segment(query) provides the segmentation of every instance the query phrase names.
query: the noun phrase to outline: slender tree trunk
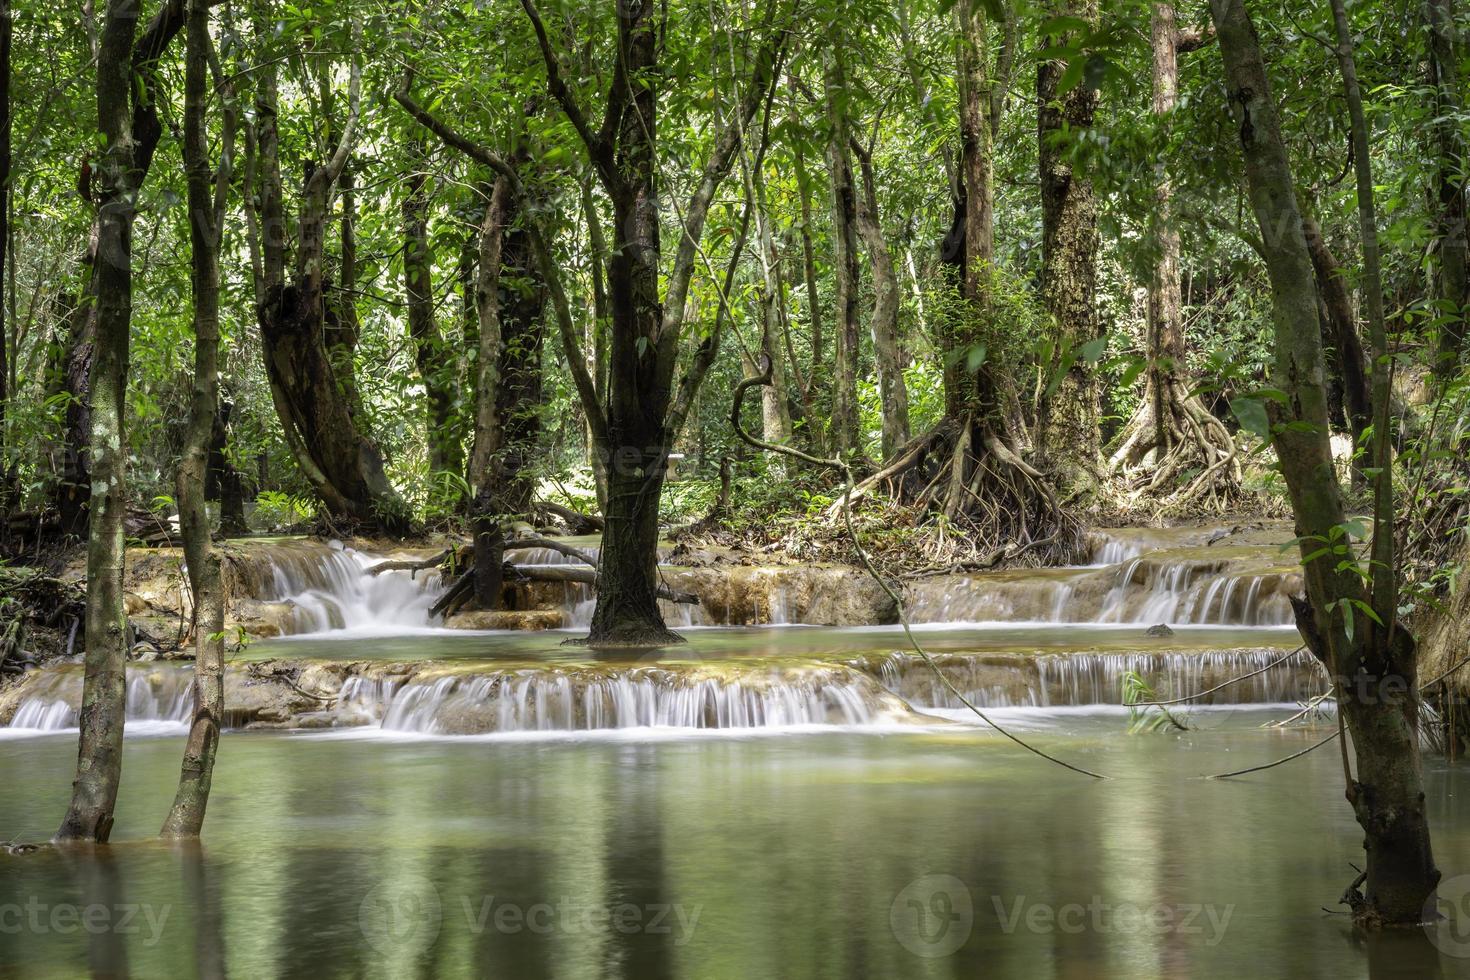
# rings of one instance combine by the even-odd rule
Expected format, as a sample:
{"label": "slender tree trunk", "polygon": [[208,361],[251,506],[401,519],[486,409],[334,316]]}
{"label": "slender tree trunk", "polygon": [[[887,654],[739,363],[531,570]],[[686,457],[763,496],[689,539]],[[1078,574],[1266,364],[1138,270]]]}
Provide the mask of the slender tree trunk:
{"label": "slender tree trunk", "polygon": [[843,46],[839,37],[826,57],[824,78],[829,130],[827,160],[831,186],[832,260],[835,289],[834,314],[834,346],[830,445],[839,454],[861,452],[863,448],[859,430],[857,383],[860,331],[856,226],[857,194],[850,158],[849,141],[850,137],[845,106],[849,100]]}
{"label": "slender tree trunk", "polygon": [[[1180,237],[1175,225],[1171,181],[1162,154],[1155,164],[1155,207],[1150,226],[1156,253],[1148,288],[1147,369],[1144,396],[1124,430],[1108,467],[1132,477],[1137,493],[1164,497],[1166,503],[1181,504],[1204,497],[1216,506],[1226,506],[1233,497],[1241,476],[1233,437],[1190,390],[1182,316],[1183,303],[1180,286]],[[1153,3],[1151,21],[1152,75],[1152,110],[1161,127],[1167,127],[1178,102],[1178,54],[1202,47],[1213,39],[1213,32],[1179,30],[1173,4]]]}
{"label": "slender tree trunk", "polygon": [[415,362],[426,392],[426,421],[428,433],[429,463],[431,473],[449,472],[458,475],[464,466],[452,419],[453,396],[449,387],[451,379],[449,365],[445,363],[445,347],[436,321],[432,291],[432,254],[427,225],[428,199],[427,177],[421,166],[425,158],[421,145],[416,155],[416,171],[409,176],[406,195],[402,204],[405,245],[403,259],[408,328],[415,350]]}
{"label": "slender tree trunk", "polygon": [[461,445],[466,444],[473,430],[474,405],[473,394],[478,368],[478,351],[480,339],[476,292],[480,231],[480,222],[474,220],[467,210],[464,220],[471,230],[467,232],[461,247],[457,265],[456,282],[460,308],[458,346],[460,351],[455,381],[458,392],[456,403],[456,435]]}
{"label": "slender tree trunk", "polygon": [[[1153,231],[1158,252],[1148,290],[1148,376],[1147,393],[1153,413],[1155,452],[1160,458],[1173,440],[1169,424],[1168,394],[1180,383],[1186,355],[1182,323],[1182,301],[1180,287],[1180,236],[1173,217],[1172,183],[1162,156],[1155,165],[1155,207]],[[1160,120],[1170,118],[1177,107],[1178,74],[1176,13],[1172,3],[1154,3],[1151,20],[1152,83],[1152,111]]]}
{"label": "slender tree trunk", "polygon": [[[1066,62],[1050,59],[1039,62],[1037,73],[1039,175],[1042,211],[1042,242],[1041,299],[1052,321],[1054,353],[1051,368],[1054,373],[1041,406],[1040,447],[1043,459],[1054,465],[1072,465],[1074,479],[1096,472],[1101,458],[1100,393],[1093,368],[1082,351],[1102,336],[1102,325],[1093,302],[1097,284],[1097,206],[1090,179],[1077,171],[1076,142],[1092,125],[1099,93],[1081,83],[1059,95],[1058,86]],[[1095,23],[1097,12],[1095,0],[1060,0],[1053,13]],[[1072,41],[1071,34],[1043,38],[1044,45],[1053,46]]]}
{"label": "slender tree trunk", "polygon": [[[1359,921],[1369,925],[1411,925],[1421,921],[1439,878],[1432,853],[1420,767],[1415,699],[1414,643],[1407,631],[1395,623],[1392,553],[1391,476],[1384,461],[1375,508],[1372,589],[1366,591],[1353,562],[1320,551],[1321,542],[1336,541],[1345,518],[1341,492],[1332,466],[1315,285],[1291,171],[1257,35],[1242,0],[1210,0],[1225,65],[1226,85],[1242,145],[1250,200],[1258,222],[1271,286],[1276,344],[1275,384],[1287,394],[1285,402],[1272,408],[1272,438],[1291,499],[1303,555],[1306,600],[1298,605],[1297,620],[1305,640],[1336,680],[1341,711],[1351,737],[1358,770],[1345,789],[1363,831],[1367,862],[1364,895],[1350,889],[1347,899]],[[1340,47],[1351,113],[1366,247],[1374,241],[1367,139],[1347,42]],[[1387,423],[1387,388],[1374,383],[1375,416]],[[1387,341],[1374,329],[1375,373],[1380,372]],[[1376,435],[1375,457],[1388,447],[1387,424]],[[1335,0],[1340,35],[1347,25]],[[1361,610],[1370,603],[1376,609],[1375,622]]]}
{"label": "slender tree trunk", "polygon": [[108,841],[121,775],[125,702],[125,666],[129,630],[123,599],[126,445],[124,412],[131,315],[131,237],[138,177],[133,138],[131,48],[140,13],[138,0],[109,0],[102,29],[97,66],[96,100],[103,151],[96,168],[97,246],[94,261],[96,311],[95,348],[90,386],[90,456],[92,487],[87,567],[86,654],[77,770],[70,807],[56,835],[58,840]]}
{"label": "slender tree trunk", "polygon": [[[0,273],[7,269],[7,250],[10,242],[11,184],[11,141],[10,56],[12,32],[10,0],[0,0]],[[0,301],[0,513],[7,512],[12,493],[8,451],[7,405],[11,394],[9,382],[11,375],[10,355],[12,327],[5,316],[4,304]],[[13,290],[14,279],[12,270],[10,281]]]}
{"label": "slender tree trunk", "polygon": [[799,144],[794,151],[794,167],[800,204],[803,272],[810,335],[811,359],[805,384],[801,392],[805,417],[808,421],[805,431],[823,453],[825,442],[821,426],[815,424],[814,395],[822,386],[822,378],[825,374],[824,334],[819,287],[816,268],[810,179],[805,163],[804,154]]}
{"label": "slender tree trunk", "polygon": [[[100,217],[94,219],[87,260],[91,268],[87,301],[75,319],[66,356],[65,391],[68,397],[64,415],[62,475],[54,495],[63,534],[80,536],[89,525],[88,502],[93,483],[89,446],[92,429],[90,379],[94,372],[97,341],[98,285],[96,251],[101,247]],[[132,189],[134,194],[142,188],[163,129],[158,107],[158,61],[183,26],[185,0],[166,0],[137,38],[130,51],[130,67],[140,94],[131,104],[132,156],[136,173]],[[100,180],[94,167],[92,179],[80,181],[79,192],[100,212]],[[138,17],[141,9],[132,4],[130,16]]]}
{"label": "slender tree trunk", "polygon": [[1467,272],[1467,230],[1464,171],[1466,155],[1459,117],[1463,100],[1461,86],[1454,0],[1427,0],[1430,64],[1435,93],[1436,179],[1439,210],[1437,215],[1439,238],[1439,295],[1443,308],[1439,314],[1443,319],[1434,367],[1437,378],[1450,378],[1460,370],[1466,338],[1465,307],[1470,301],[1470,276]]}
{"label": "slender tree trunk", "polygon": [[[788,444],[792,435],[792,423],[787,403],[787,380],[780,338],[783,334],[781,262],[767,207],[766,186],[763,171],[751,163],[749,150],[742,150],[741,159],[748,200],[752,202],[756,220],[760,264],[762,273],[759,303],[761,317],[760,352],[771,364],[771,384],[762,387],[762,431],[765,442]],[[783,479],[787,471],[782,457],[776,456],[769,464],[771,474]],[[759,375],[762,368],[746,358],[746,376]]]}
{"label": "slender tree trunk", "polygon": [[[1338,375],[1341,379],[1346,422],[1356,445],[1365,447],[1365,436],[1372,423],[1372,399],[1365,356],[1356,326],[1356,319],[1343,269],[1328,246],[1319,226],[1312,217],[1305,217],[1303,229],[1321,299],[1324,306]],[[1353,467],[1353,481],[1355,485],[1363,480],[1363,467],[1356,462]]]}
{"label": "slender tree trunk", "polygon": [[958,81],[960,104],[960,182],[955,221],[945,245],[946,260],[959,270],[960,295],[968,302],[962,313],[953,318],[943,344],[945,353],[944,374],[946,416],[957,419],[969,414],[981,402],[981,361],[985,355],[980,338],[980,327],[989,305],[994,254],[992,163],[992,136],[989,111],[991,84],[988,68],[986,22],[976,0],[961,0],[954,6],[959,25]]}
{"label": "slender tree trunk", "polygon": [[[601,218],[593,192],[593,184],[590,175],[582,184],[582,208],[588,231],[593,303],[593,316],[591,345],[592,353],[591,373],[599,405],[605,404],[608,385],[609,345],[609,305],[606,282],[606,245]],[[607,495],[607,478],[605,462],[597,447],[591,424],[588,419],[586,435],[589,465],[593,475],[599,510],[605,511]]]}
{"label": "slender tree trunk", "polygon": [[890,459],[909,439],[908,394],[903,372],[904,363],[899,337],[900,293],[897,273],[879,218],[875,176],[870,153],[859,153],[864,192],[856,198],[856,225],[867,249],[874,286],[874,306],[871,326],[880,394],[882,425],[882,452],[884,459]]}
{"label": "slender tree trunk", "polygon": [[221,400],[210,438],[208,477],[217,489],[217,496],[220,502],[220,532],[225,535],[244,535],[249,529],[244,510],[244,482],[241,474],[231,461],[227,452],[234,408],[230,402]]}
{"label": "slender tree trunk", "polygon": [[204,498],[210,443],[218,419],[219,265],[224,196],[228,187],[233,118],[225,121],[224,151],[217,180],[221,199],[216,203],[208,152],[206,102],[209,85],[209,0],[189,0],[186,29],[185,102],[183,149],[191,233],[191,269],[195,355],[193,389],[183,451],[177,475],[177,497],[186,564],[194,606],[195,675],[193,685],[194,708],[176,798],[161,832],[168,837],[197,837],[203,825],[223,713],[223,604],[219,556],[211,547],[209,519]]}

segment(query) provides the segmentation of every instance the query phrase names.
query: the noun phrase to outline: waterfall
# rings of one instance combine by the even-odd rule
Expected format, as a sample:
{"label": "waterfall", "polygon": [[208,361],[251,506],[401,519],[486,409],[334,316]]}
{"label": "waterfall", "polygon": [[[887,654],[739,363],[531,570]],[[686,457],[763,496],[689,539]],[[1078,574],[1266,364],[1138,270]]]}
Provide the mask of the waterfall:
{"label": "waterfall", "polygon": [[345,684],[340,700],[354,710],[377,716],[383,731],[439,735],[458,735],[523,732],[567,732],[633,728],[712,729],[764,729],[830,725],[853,726],[903,722],[913,714],[906,704],[863,674],[838,665],[780,669],[758,666],[719,669],[633,665],[619,668],[529,668],[423,677],[401,682]]}
{"label": "waterfall", "polygon": [[269,550],[270,580],[262,585],[258,598],[283,602],[290,606],[285,633],[306,634],[348,630],[370,633],[397,633],[430,627],[429,610],[443,588],[438,570],[416,571],[393,570],[373,576],[366,571],[383,560],[419,557],[413,553],[368,554],[333,541],[326,545],[309,542],[291,542]]}
{"label": "waterfall", "polygon": [[[1199,705],[1281,703],[1305,701],[1326,689],[1326,682],[1317,659],[1303,650],[1289,655],[1281,649],[1248,649],[1185,653],[1070,653],[1033,655],[999,654],[986,655],[938,654],[933,658],[949,680],[979,707],[1029,707],[1121,704],[1124,674],[1135,673],[1147,680],[1163,698],[1196,694],[1235,678],[1245,678],[1190,704]],[[954,709],[964,707],[916,655],[894,653],[860,663],[887,689],[917,707]]]}
{"label": "waterfall", "polygon": [[[126,669],[126,725],[133,731],[178,731],[189,722],[192,704],[191,683],[193,667],[169,665],[133,665]],[[20,701],[8,728],[13,732],[77,730],[83,683],[83,673],[80,665],[68,664],[39,671],[27,679],[26,696]]]}
{"label": "waterfall", "polygon": [[1290,626],[1294,621],[1288,596],[1302,589],[1299,572],[1261,568],[1261,563],[1231,560],[1141,556],[1115,565],[939,576],[911,584],[908,610],[912,621],[920,623],[965,622],[1016,622],[1249,626]]}

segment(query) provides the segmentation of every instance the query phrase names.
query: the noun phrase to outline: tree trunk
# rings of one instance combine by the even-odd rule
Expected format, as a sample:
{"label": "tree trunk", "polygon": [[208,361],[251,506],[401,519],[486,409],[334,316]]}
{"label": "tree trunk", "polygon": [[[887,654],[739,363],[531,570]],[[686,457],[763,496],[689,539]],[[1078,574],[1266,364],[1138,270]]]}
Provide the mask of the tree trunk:
{"label": "tree trunk", "polygon": [[[787,403],[787,383],[780,338],[783,332],[782,282],[780,272],[781,257],[776,244],[768,209],[764,173],[759,164],[752,165],[747,151],[741,151],[747,196],[756,217],[759,254],[762,277],[758,303],[761,315],[760,354],[771,364],[771,384],[762,388],[762,430],[765,441],[783,445],[791,442],[792,422]],[[787,473],[783,458],[777,455],[769,465],[770,472],[779,480]],[[760,373],[761,367],[746,358],[745,371],[747,377]],[[724,301],[729,301],[728,289]]]}
{"label": "tree trunk", "polygon": [[[1149,229],[1157,252],[1148,287],[1147,367],[1144,396],[1124,428],[1108,468],[1124,475],[1137,494],[1164,498],[1164,504],[1180,506],[1203,497],[1218,508],[1227,506],[1238,488],[1241,475],[1233,437],[1190,390],[1182,316],[1180,281],[1180,237],[1174,221],[1171,181],[1162,156],[1155,164],[1155,208]],[[1180,32],[1172,3],[1153,3],[1151,21],[1152,79],[1152,111],[1162,126],[1168,126],[1178,100],[1178,53],[1202,47],[1211,37],[1203,32]]]}
{"label": "tree trunk", "polygon": [[658,512],[671,437],[664,424],[671,401],[671,381],[654,355],[665,324],[658,279],[660,247],[655,128],[658,101],[649,77],[657,65],[656,18],[652,3],[640,3],[619,20],[619,43],[623,91],[610,94],[629,106],[620,118],[618,138],[618,179],[611,191],[614,233],[608,274],[611,326],[606,442],[608,495],[600,560],[598,597],[588,640],[593,643],[642,645],[678,640],[664,624],[656,599]]}
{"label": "tree trunk", "polygon": [[[89,447],[92,429],[90,380],[94,372],[97,340],[98,292],[97,251],[101,248],[99,182],[94,169],[90,187],[85,180],[79,189],[98,209],[89,238],[88,263],[91,267],[87,301],[81,304],[70,335],[65,368],[67,403],[64,415],[62,474],[54,495],[63,534],[80,536],[88,526],[88,500],[94,482]],[[159,81],[157,69],[159,60],[184,24],[185,0],[167,0],[132,44],[129,61],[132,74],[140,84],[140,97],[131,102],[131,155],[135,174],[131,191],[141,191],[163,129],[157,105]],[[134,19],[140,15],[139,4],[127,5]]]}
{"label": "tree trunk", "polygon": [[[590,345],[592,352],[590,370],[599,405],[605,402],[608,384],[609,344],[610,321],[606,282],[606,260],[607,250],[601,218],[593,192],[593,182],[590,175],[583,182],[581,190],[582,208],[588,231],[589,257],[592,285],[592,316]],[[597,446],[591,423],[584,414],[588,463],[592,472],[599,511],[606,510],[607,482],[605,462]]]}
{"label": "tree trunk", "polygon": [[741,99],[705,161],[688,204],[680,212],[680,232],[666,282],[661,282],[660,203],[657,126],[660,38],[665,27],[664,8],[652,0],[627,0],[619,8],[615,63],[603,126],[594,132],[561,75],[561,65],[533,0],[521,0],[538,38],[551,92],[581,138],[613,209],[613,238],[607,273],[610,323],[609,377],[604,408],[581,355],[579,336],[546,243],[533,232],[533,247],[550,289],[567,360],[607,470],[608,488],[597,603],[588,640],[593,645],[655,645],[681,639],[666,628],[656,602],[658,509],[671,441],[709,366],[697,356],[681,381],[679,403],[672,402],[673,381],[699,244],[716,191],[727,176],[758,107],[769,100],[794,7],[786,0],[771,0],[755,10],[753,22],[762,35]]}
{"label": "tree trunk", "polygon": [[244,482],[241,474],[231,461],[227,451],[234,405],[221,399],[210,439],[208,470],[209,477],[217,491],[216,495],[220,503],[220,532],[226,535],[244,535],[249,529],[244,510]]}
{"label": "tree trunk", "polygon": [[834,312],[834,348],[830,434],[830,446],[839,455],[862,452],[863,446],[859,430],[857,383],[860,332],[856,225],[857,195],[850,158],[849,135],[845,106],[850,98],[847,86],[843,45],[838,37],[825,59],[824,84],[830,134],[826,151],[831,188],[830,202],[832,222],[832,260],[835,289]]}
{"label": "tree trunk", "polygon": [[330,286],[324,271],[324,237],[331,196],[345,169],[356,131],[360,94],[360,67],[355,60],[351,71],[349,115],[331,161],[308,169],[297,228],[296,268],[291,282],[286,282],[281,180],[276,134],[276,86],[273,71],[261,71],[257,96],[259,160],[262,172],[261,219],[264,241],[264,300],[258,311],[265,365],[273,399],[289,448],[331,516],[391,533],[404,533],[411,527],[411,512],[388,481],[379,449],[358,424],[355,389],[341,383],[338,373],[342,357],[334,358],[328,346],[351,345],[352,323],[347,324],[348,335],[339,334],[341,320],[327,300]]}
{"label": "tree trunk", "polygon": [[[224,146],[218,177],[213,177],[209,163],[206,106],[209,84],[209,0],[189,0],[187,17],[184,134],[183,147],[191,236],[191,269],[195,355],[193,389],[183,451],[177,475],[177,502],[194,613],[195,669],[193,687],[194,707],[176,797],[161,833],[167,837],[196,837],[203,826],[223,711],[223,605],[219,556],[211,547],[210,524],[204,498],[210,444],[218,421],[219,261],[225,194],[228,188],[234,120],[228,110],[224,123]],[[218,180],[219,200],[214,199],[214,179]]]}
{"label": "tree trunk", "polygon": [[980,402],[980,367],[984,355],[980,327],[989,304],[994,253],[992,163],[992,136],[988,103],[992,85],[989,75],[985,19],[975,0],[961,0],[954,6],[959,23],[958,83],[960,102],[960,140],[959,195],[955,203],[955,221],[944,247],[945,262],[958,270],[959,293],[968,302],[965,310],[950,319],[948,335],[943,340],[946,417],[957,419],[969,413]]}
{"label": "tree trunk", "polygon": [[802,394],[804,416],[807,420],[806,432],[820,452],[824,452],[825,441],[821,426],[815,424],[814,395],[823,385],[822,379],[825,374],[824,336],[819,287],[816,269],[810,182],[802,149],[799,143],[794,152],[794,168],[800,202],[803,273],[810,334],[811,360]]}
{"label": "tree trunk", "polygon": [[856,224],[867,250],[874,283],[874,306],[871,326],[880,394],[882,425],[882,456],[890,460],[910,438],[907,388],[903,373],[904,361],[899,339],[899,320],[900,300],[898,278],[890,250],[884,237],[879,217],[875,176],[870,153],[864,151],[858,154],[863,182],[863,193],[857,197]]}
{"label": "tree trunk", "polygon": [[[499,605],[504,521],[528,515],[536,481],[533,465],[540,439],[540,416],[543,405],[541,360],[544,338],[545,287],[533,259],[529,237],[518,218],[523,205],[503,182],[498,182],[486,218],[485,233],[497,241],[481,250],[480,316],[482,324],[494,323],[494,352],[487,341],[492,330],[482,328],[481,355],[497,366],[493,380],[482,373],[477,391],[478,419],[474,449],[475,462],[476,570],[476,598],[482,608],[495,608]],[[488,280],[482,271],[489,265],[499,268]]]}
{"label": "tree trunk", "polygon": [[[11,137],[10,60],[12,29],[10,0],[0,0],[0,282],[6,269],[7,249],[10,241],[11,179]],[[6,407],[12,394],[9,383],[11,371],[9,356],[11,346],[10,325],[5,317],[4,303],[0,301],[0,513],[7,513],[12,493],[9,462]],[[12,289],[14,276],[11,272]]]}
{"label": "tree trunk", "polygon": [[[1410,925],[1422,921],[1439,877],[1433,861],[1421,777],[1415,709],[1414,643],[1408,632],[1393,622],[1390,588],[1383,591],[1380,572],[1393,577],[1391,499],[1386,514],[1382,496],[1375,509],[1374,566],[1382,555],[1390,559],[1387,569],[1375,569],[1373,590],[1367,592],[1352,562],[1335,553],[1321,554],[1321,543],[1338,540],[1345,517],[1341,492],[1332,466],[1315,285],[1291,171],[1257,35],[1242,0],[1210,0],[1225,65],[1226,85],[1242,146],[1250,200],[1258,222],[1272,293],[1276,356],[1273,382],[1288,396],[1272,409],[1272,438],[1290,496],[1303,556],[1306,600],[1298,605],[1297,620],[1306,641],[1336,680],[1341,711],[1351,736],[1359,772],[1347,785],[1347,796],[1365,833],[1366,895],[1348,896],[1357,919],[1367,925]],[[1360,208],[1371,214],[1372,203],[1362,195],[1368,162],[1364,152],[1359,162]],[[1387,386],[1374,385],[1377,416],[1386,416]],[[1366,144],[1366,130],[1355,124],[1354,142]],[[1357,86],[1350,70],[1346,72],[1350,103]],[[1379,624],[1361,612],[1371,599]],[[1380,487],[1391,487],[1391,474],[1380,473]],[[1386,447],[1388,433],[1375,433]]]}
{"label": "tree trunk", "polygon": [[96,169],[97,245],[94,260],[95,346],[90,384],[90,458],[92,489],[89,509],[85,673],[81,708],[78,764],[70,807],[56,835],[58,840],[86,840],[105,843],[110,835],[121,773],[125,703],[125,666],[129,630],[123,599],[126,450],[125,407],[131,314],[131,238],[138,179],[131,106],[132,78],[130,51],[139,16],[139,0],[108,0],[97,61],[96,99],[103,150]]}
{"label": "tree trunk", "polygon": [[[1049,59],[1040,61],[1037,71],[1039,178],[1042,212],[1041,300],[1052,322],[1052,373],[1041,407],[1039,449],[1048,464],[1070,467],[1072,480],[1095,477],[1101,455],[1099,390],[1094,370],[1082,351],[1104,334],[1093,301],[1097,283],[1097,204],[1090,179],[1077,172],[1075,141],[1091,127],[1098,100],[1098,91],[1080,83],[1059,96],[1057,89],[1066,62]],[[1054,14],[1096,22],[1096,0],[1058,0]],[[1070,34],[1043,38],[1043,46],[1058,46],[1075,40]]]}
{"label": "tree trunk", "polygon": [[[1365,436],[1372,423],[1371,395],[1365,358],[1343,269],[1330,249],[1316,221],[1309,216],[1304,218],[1304,238],[1310,255],[1319,292],[1324,307],[1338,374],[1341,378],[1345,417],[1355,445],[1366,449]],[[1363,478],[1361,463],[1353,465],[1353,481],[1357,485]]]}
{"label": "tree trunk", "polygon": [[428,199],[427,178],[421,168],[426,156],[420,146],[415,154],[415,172],[410,175],[407,184],[408,192],[402,204],[405,242],[403,259],[408,328],[415,350],[415,362],[426,392],[426,420],[428,435],[430,473],[448,472],[458,475],[462,472],[463,460],[452,419],[453,397],[450,387],[452,376],[449,365],[445,363],[445,347],[436,321],[432,291],[432,257],[427,224]]}
{"label": "tree trunk", "polygon": [[[1155,210],[1152,227],[1158,252],[1148,290],[1148,360],[1145,399],[1152,409],[1155,452],[1160,458],[1172,441],[1169,425],[1168,396],[1179,382],[1186,365],[1186,351],[1183,333],[1179,262],[1181,243],[1173,213],[1172,184],[1162,157],[1155,166]],[[1152,112],[1159,118],[1171,118],[1178,101],[1178,60],[1176,14],[1172,3],[1154,3],[1151,18],[1152,86]]]}
{"label": "tree trunk", "polygon": [[1464,174],[1465,148],[1459,118],[1462,100],[1454,0],[1427,0],[1430,41],[1430,68],[1435,91],[1434,130],[1437,139],[1436,184],[1439,209],[1437,216],[1439,239],[1439,297],[1443,306],[1439,314],[1443,319],[1434,366],[1435,375],[1442,380],[1454,376],[1460,369],[1466,337],[1465,308],[1470,299],[1470,279],[1467,275],[1467,230]]}

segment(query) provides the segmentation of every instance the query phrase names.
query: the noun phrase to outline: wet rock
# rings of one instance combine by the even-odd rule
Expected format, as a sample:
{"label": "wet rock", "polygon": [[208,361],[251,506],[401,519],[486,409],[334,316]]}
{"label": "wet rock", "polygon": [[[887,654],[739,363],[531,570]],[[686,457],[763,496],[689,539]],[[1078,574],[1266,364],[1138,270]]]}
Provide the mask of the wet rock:
{"label": "wet rock", "polygon": [[1174,630],[1166,624],[1157,624],[1150,627],[1146,630],[1146,635],[1153,637],[1168,637],[1174,635]]}
{"label": "wet rock", "polygon": [[511,630],[534,631],[561,628],[566,625],[564,615],[560,609],[526,609],[515,610],[470,611],[458,613],[448,619],[444,624],[448,628],[466,630]]}

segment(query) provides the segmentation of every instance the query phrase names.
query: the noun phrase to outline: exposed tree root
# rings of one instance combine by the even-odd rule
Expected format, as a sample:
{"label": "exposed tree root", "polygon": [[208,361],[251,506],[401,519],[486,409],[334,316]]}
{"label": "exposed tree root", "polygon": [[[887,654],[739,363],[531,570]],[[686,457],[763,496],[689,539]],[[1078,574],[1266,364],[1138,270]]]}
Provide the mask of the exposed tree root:
{"label": "exposed tree root", "polygon": [[1150,384],[1135,413],[1124,428],[1109,462],[1109,471],[1117,477],[1131,501],[1149,500],[1167,511],[1193,507],[1216,511],[1226,511],[1240,496],[1241,469],[1234,437],[1177,378],[1164,378]]}
{"label": "exposed tree root", "polygon": [[[905,504],[933,514],[964,531],[980,554],[975,566],[992,567],[1003,564],[1061,564],[1075,561],[1082,548],[1081,526],[1059,503],[1048,476],[1025,461],[1003,426],[972,412],[958,418],[949,418],[901,448],[892,461],[854,488],[853,499],[859,501],[882,489]],[[842,507],[834,503],[827,516],[840,515]]]}

